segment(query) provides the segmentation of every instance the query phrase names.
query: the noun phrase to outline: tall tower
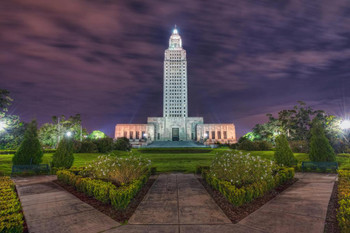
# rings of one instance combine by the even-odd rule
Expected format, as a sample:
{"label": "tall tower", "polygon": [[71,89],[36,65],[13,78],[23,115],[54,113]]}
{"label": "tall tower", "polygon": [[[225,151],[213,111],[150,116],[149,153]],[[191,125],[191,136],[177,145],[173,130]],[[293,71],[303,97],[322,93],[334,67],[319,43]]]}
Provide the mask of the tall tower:
{"label": "tall tower", "polygon": [[176,25],[169,40],[169,48],[165,50],[164,66],[163,95],[163,117],[188,117],[187,84],[187,68],[186,51],[182,47],[182,41],[177,29]]}

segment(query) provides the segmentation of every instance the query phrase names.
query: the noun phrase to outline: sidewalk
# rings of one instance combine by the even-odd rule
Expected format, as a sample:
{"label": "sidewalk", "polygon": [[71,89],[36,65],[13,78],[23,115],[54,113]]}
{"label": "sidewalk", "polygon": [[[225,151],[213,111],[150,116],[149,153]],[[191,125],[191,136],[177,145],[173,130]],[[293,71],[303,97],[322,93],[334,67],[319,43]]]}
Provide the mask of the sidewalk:
{"label": "sidewalk", "polygon": [[46,233],[67,232],[76,233],[80,232],[89,233],[93,233],[107,230],[120,225],[120,224],[87,204],[83,202],[51,181],[56,180],[56,176],[36,176],[38,177],[18,178],[14,179],[21,203],[28,228],[30,233]]}

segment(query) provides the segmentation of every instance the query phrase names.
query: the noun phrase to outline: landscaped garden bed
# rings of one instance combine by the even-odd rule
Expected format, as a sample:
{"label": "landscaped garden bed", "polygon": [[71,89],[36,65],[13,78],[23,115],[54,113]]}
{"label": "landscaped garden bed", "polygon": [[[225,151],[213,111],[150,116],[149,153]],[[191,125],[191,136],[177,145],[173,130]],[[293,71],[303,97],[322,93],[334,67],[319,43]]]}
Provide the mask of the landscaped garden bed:
{"label": "landscaped garden bed", "polygon": [[0,232],[7,233],[18,233],[26,231],[24,219],[22,212],[21,205],[16,193],[15,187],[14,183],[9,177],[5,176],[0,178]]}
{"label": "landscaped garden bed", "polygon": [[346,233],[350,232],[350,170],[339,170],[338,173],[338,201],[339,207],[337,213],[337,218],[339,225],[339,227],[342,233]]}
{"label": "landscaped garden bed", "polygon": [[[82,169],[59,170],[57,173],[58,183],[69,191],[70,191],[74,188],[73,194],[74,194],[83,200],[88,200],[96,206],[101,206],[97,209],[103,209],[103,212],[111,212],[111,207],[115,210],[112,215],[119,221],[124,221],[128,219],[131,207],[127,212],[127,210],[130,204],[140,192],[142,189],[146,194],[144,187],[150,186],[153,182],[149,180],[151,173],[150,161],[137,156],[132,156],[125,158],[118,158],[111,156],[99,156],[98,159],[89,164],[88,166]],[[100,202],[100,203],[91,201],[92,198]],[[78,191],[81,195],[77,194]]]}
{"label": "landscaped garden bed", "polygon": [[[208,191],[222,208],[229,210],[227,214],[233,222],[239,221],[243,217],[247,215],[265,203],[294,182],[294,169],[276,165],[273,161],[266,160],[259,157],[253,157],[247,154],[231,152],[217,155],[208,169],[202,168],[202,177],[206,184],[206,188],[210,187],[215,191]],[[223,201],[223,197],[228,201]],[[251,203],[251,206],[246,204]]]}

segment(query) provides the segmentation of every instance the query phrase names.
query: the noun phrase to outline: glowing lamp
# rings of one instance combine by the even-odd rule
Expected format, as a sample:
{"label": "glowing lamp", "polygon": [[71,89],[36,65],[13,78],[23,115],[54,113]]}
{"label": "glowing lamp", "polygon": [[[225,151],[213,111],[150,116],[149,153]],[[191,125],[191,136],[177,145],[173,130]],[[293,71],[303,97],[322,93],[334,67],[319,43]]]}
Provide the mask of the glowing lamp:
{"label": "glowing lamp", "polygon": [[205,138],[209,136],[208,135],[206,132],[204,135]]}
{"label": "glowing lamp", "polygon": [[346,129],[350,129],[350,121],[349,120],[345,120],[340,123],[340,128],[344,130]]}
{"label": "glowing lamp", "polygon": [[176,28],[173,30],[173,34],[178,34],[178,30]]}
{"label": "glowing lamp", "polygon": [[0,131],[1,131],[5,130],[6,126],[4,122],[0,122]]}
{"label": "glowing lamp", "polygon": [[67,137],[71,137],[72,136],[72,132],[68,131],[66,134]]}

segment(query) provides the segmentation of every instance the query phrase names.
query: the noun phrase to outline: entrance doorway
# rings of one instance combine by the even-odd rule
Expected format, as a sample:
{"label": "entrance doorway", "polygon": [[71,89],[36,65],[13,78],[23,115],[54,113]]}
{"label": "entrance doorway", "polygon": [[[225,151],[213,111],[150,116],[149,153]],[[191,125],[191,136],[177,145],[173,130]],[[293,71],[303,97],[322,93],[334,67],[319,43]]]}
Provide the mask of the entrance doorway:
{"label": "entrance doorway", "polygon": [[179,128],[172,128],[172,141],[179,141]]}

